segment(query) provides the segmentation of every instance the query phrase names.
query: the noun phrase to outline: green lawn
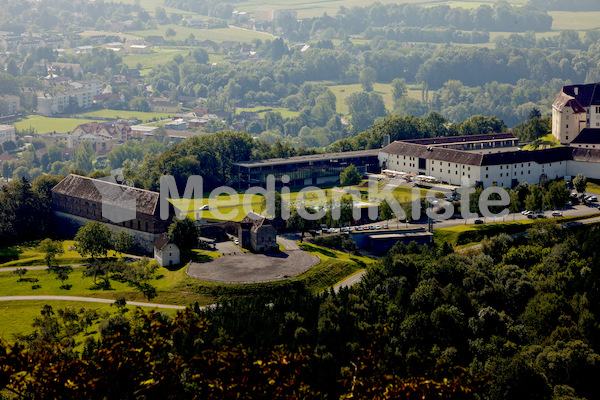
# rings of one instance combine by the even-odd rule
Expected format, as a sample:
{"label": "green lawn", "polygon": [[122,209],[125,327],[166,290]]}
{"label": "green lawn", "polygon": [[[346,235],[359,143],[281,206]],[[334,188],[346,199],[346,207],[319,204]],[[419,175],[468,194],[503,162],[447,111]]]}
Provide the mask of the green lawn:
{"label": "green lawn", "polygon": [[[37,247],[40,241],[34,241],[0,249],[0,268],[5,267],[32,266],[45,266],[44,253],[38,252]],[[63,241],[63,247],[64,253],[56,257],[59,265],[80,264],[88,262],[88,260],[83,258],[75,251],[71,249],[74,244],[74,240]],[[114,257],[116,253],[112,252],[107,253],[109,257]]]}
{"label": "green lawn", "polygon": [[587,183],[586,191],[592,192],[595,193],[600,194],[600,185],[596,183],[590,182]]}
{"label": "green lawn", "polygon": [[[3,322],[0,326],[0,339],[10,342],[14,341],[14,335],[19,334],[31,334],[35,329],[32,325],[35,318],[40,316],[40,311],[44,305],[50,305],[56,313],[58,309],[63,309],[67,307],[78,310],[84,309],[97,311],[105,316],[117,313],[117,308],[110,304],[64,301],[63,301],[34,300],[36,301],[14,301],[0,302],[0,318]],[[93,326],[88,328],[88,335],[92,335],[98,340],[98,326],[102,319],[98,319]],[[83,333],[76,336],[75,340],[80,344],[87,335]],[[174,316],[177,310],[167,309],[160,309]],[[127,306],[128,311],[135,308],[131,306]],[[145,310],[150,310],[151,308],[145,307],[141,308]]]}
{"label": "green lawn", "polygon": [[[173,113],[155,112],[145,112],[122,110],[103,109],[101,110],[92,111],[80,114],[88,117],[97,118],[106,118],[121,119],[138,118],[144,122],[148,122],[152,121],[165,119],[173,117]],[[87,122],[86,120],[81,123]]]}
{"label": "green lawn", "polygon": [[[335,95],[337,100],[336,103],[336,111],[344,115],[348,115],[349,111],[349,108],[345,101],[348,96],[355,92],[360,92],[363,90],[361,84],[351,84],[349,85],[330,85],[329,88]],[[393,109],[394,103],[391,88],[391,84],[375,83],[374,86],[374,92],[382,96],[386,109],[391,110]],[[421,95],[419,89],[418,95],[419,100]]]}
{"label": "green lawn", "polygon": [[582,31],[600,28],[600,11],[592,12],[579,12],[557,11],[551,11],[547,13],[554,18],[553,19],[552,30],[556,31],[565,30],[575,30]]}
{"label": "green lawn", "polygon": [[173,60],[174,57],[179,54],[183,56],[187,55],[191,50],[191,48],[163,47],[155,47],[153,54],[134,54],[126,55],[122,57],[124,63],[131,68],[136,68],[139,62],[146,69],[150,69],[160,64],[164,64]]}
{"label": "green lawn", "polygon": [[41,116],[39,115],[30,115],[13,124],[17,130],[34,129],[36,133],[61,132],[69,132],[76,128],[78,125],[86,123],[93,122],[92,120],[82,119],[58,118]]}
{"label": "green lawn", "polygon": [[255,112],[259,113],[260,118],[264,118],[265,114],[270,111],[273,112],[277,112],[281,113],[283,118],[291,118],[295,117],[299,115],[299,111],[292,111],[282,107],[268,107],[256,106],[258,107],[244,108],[236,108],[236,114],[238,114],[242,111],[248,111]]}
{"label": "green lawn", "polygon": [[[179,26],[179,25],[170,24],[168,25],[161,25],[156,29],[128,32],[142,37],[153,36],[162,36],[167,40],[182,41],[189,37],[190,33],[194,35],[195,39],[199,41],[210,40],[217,42],[229,41],[244,42],[250,42],[255,39],[268,40],[273,40],[272,36],[268,34],[255,31],[247,30],[233,27],[229,28],[207,29],[202,29]],[[171,28],[177,33],[173,38],[166,38],[166,29]]]}
{"label": "green lawn", "polygon": [[524,146],[522,150],[534,150],[538,149],[540,145],[543,146],[558,147],[562,146],[559,141],[555,139],[551,133],[539,138],[536,140],[525,146]]}

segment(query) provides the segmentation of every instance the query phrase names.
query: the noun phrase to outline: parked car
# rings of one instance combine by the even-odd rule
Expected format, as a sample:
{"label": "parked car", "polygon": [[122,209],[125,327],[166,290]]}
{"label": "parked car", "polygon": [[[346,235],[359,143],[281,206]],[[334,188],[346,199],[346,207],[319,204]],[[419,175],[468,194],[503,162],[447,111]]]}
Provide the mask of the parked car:
{"label": "parked car", "polygon": [[473,222],[476,224],[483,224],[484,222],[484,221],[480,219],[477,219]]}
{"label": "parked car", "polygon": [[201,209],[198,210],[202,211],[209,210],[210,208],[208,204],[205,205],[199,208]]}
{"label": "parked car", "polygon": [[537,217],[536,215],[532,213],[533,214],[527,214],[527,218],[532,219],[536,219]]}
{"label": "parked car", "polygon": [[571,201],[569,201],[565,204],[568,206],[573,206],[573,202]]}
{"label": "parked car", "polygon": [[383,227],[383,229],[388,229],[388,224],[384,224]]}
{"label": "parked car", "polygon": [[348,232],[350,232],[354,231],[354,228],[352,227],[348,227]]}
{"label": "parked car", "polygon": [[536,217],[536,218],[540,219],[547,218],[546,215],[539,213],[541,214],[537,214]]}
{"label": "parked car", "polygon": [[381,229],[381,226],[379,225],[375,225],[375,229]]}
{"label": "parked car", "polygon": [[557,211],[553,211],[552,214],[553,217],[559,217],[563,216],[562,212]]}
{"label": "parked car", "polygon": [[361,226],[359,226],[357,227],[356,228],[357,231],[362,231],[363,229],[363,227]]}
{"label": "parked car", "polygon": [[235,239],[234,242],[235,245],[239,245],[239,240],[237,239]]}
{"label": "parked car", "polygon": [[597,201],[597,197],[595,196],[590,196],[588,200],[588,201],[595,202]]}

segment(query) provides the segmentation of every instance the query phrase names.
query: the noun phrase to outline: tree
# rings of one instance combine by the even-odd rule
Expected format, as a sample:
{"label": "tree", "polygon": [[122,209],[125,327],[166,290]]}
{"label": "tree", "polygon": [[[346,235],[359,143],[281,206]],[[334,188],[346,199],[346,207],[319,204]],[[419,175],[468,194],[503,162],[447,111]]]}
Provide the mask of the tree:
{"label": "tree", "polygon": [[356,185],[361,182],[361,176],[356,169],[353,164],[349,165],[340,175],[340,184],[343,186]]}
{"label": "tree", "polygon": [[399,100],[405,96],[407,92],[407,86],[404,78],[397,78],[393,80],[391,84],[392,88],[392,94],[395,101]]}
{"label": "tree", "polygon": [[73,268],[66,266],[68,267],[63,267],[53,270],[56,276],[56,279],[61,281],[61,289],[69,289],[71,285],[65,285],[65,281],[69,279],[69,274],[73,272]]}
{"label": "tree", "polygon": [[28,270],[25,268],[17,268],[12,272],[16,275],[18,275],[19,279],[19,281],[21,281],[23,280],[23,276],[27,273]]}
{"label": "tree", "polygon": [[46,264],[49,268],[58,266],[58,263],[56,259],[57,255],[64,253],[64,248],[63,250],[62,242],[58,241],[54,241],[48,238],[43,240],[40,244],[38,248],[39,251],[45,253],[44,259]]}
{"label": "tree", "polygon": [[573,180],[573,185],[577,192],[581,193],[585,192],[587,185],[587,178],[582,174],[578,174]]}
{"label": "tree", "polygon": [[534,211],[541,211],[543,204],[543,194],[541,188],[537,185],[532,185],[530,188],[530,194],[526,197],[525,202],[525,206],[527,210]]}
{"label": "tree", "polygon": [[95,153],[91,143],[86,140],[81,143],[77,148],[74,153],[73,159],[75,168],[80,169],[86,172],[86,174],[93,170],[92,160]]}
{"label": "tree", "polygon": [[165,36],[168,38],[172,38],[176,36],[176,32],[173,28],[169,27],[170,28],[167,28],[165,32]]}
{"label": "tree", "polygon": [[365,92],[369,92],[373,91],[373,85],[375,82],[377,78],[376,72],[373,68],[369,67],[367,67],[362,70],[360,74],[359,81],[362,86],[362,87]]}
{"label": "tree", "polygon": [[169,226],[168,233],[170,238],[182,251],[186,251],[196,247],[198,242],[199,231],[195,221],[191,217],[187,216],[182,220],[177,219]]}
{"label": "tree", "polygon": [[116,234],[114,238],[114,250],[122,254],[129,252],[133,245],[133,237],[126,232],[123,231]]}
{"label": "tree", "polygon": [[318,229],[319,225],[319,220],[308,219],[302,218],[295,207],[291,211],[290,218],[286,222],[288,228],[297,230],[301,231],[301,238],[300,240],[302,243],[305,232],[312,230]]}
{"label": "tree", "polygon": [[556,181],[551,183],[549,187],[544,196],[544,203],[546,207],[550,209],[563,208],[568,201],[570,192],[566,188],[564,182],[560,181]]}
{"label": "tree", "polygon": [[112,247],[111,236],[111,232],[108,227],[96,221],[93,221],[79,229],[74,239],[75,243],[74,248],[81,256],[89,256],[94,259],[100,256],[104,257]]}

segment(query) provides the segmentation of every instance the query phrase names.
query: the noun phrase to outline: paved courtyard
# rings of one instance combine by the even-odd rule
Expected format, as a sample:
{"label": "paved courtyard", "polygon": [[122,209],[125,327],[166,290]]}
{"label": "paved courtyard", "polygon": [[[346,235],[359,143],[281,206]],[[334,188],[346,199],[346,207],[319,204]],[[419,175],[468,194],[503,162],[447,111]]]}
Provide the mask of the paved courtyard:
{"label": "paved courtyard", "polygon": [[290,241],[282,244],[287,251],[270,254],[239,253],[222,256],[205,263],[189,263],[186,273],[190,278],[226,283],[250,283],[284,279],[298,275],[318,264],[320,260],[317,256],[311,255],[302,250],[296,245],[292,247]]}

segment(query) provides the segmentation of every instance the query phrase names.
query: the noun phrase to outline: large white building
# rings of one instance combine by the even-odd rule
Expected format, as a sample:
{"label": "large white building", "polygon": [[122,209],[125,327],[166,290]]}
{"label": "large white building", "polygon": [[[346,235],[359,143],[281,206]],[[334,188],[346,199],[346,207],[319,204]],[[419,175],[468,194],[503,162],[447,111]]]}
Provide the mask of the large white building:
{"label": "large white building", "polygon": [[73,89],[65,91],[52,93],[39,93],[37,99],[37,110],[39,114],[50,116],[56,114],[61,114],[72,104],[82,109],[93,107],[93,89],[81,87],[83,88]]}
{"label": "large white building", "polygon": [[[533,184],[537,183],[543,178],[553,179],[576,175],[581,173],[588,177],[600,178],[600,149],[565,147],[558,147],[544,150],[526,151],[513,150],[509,147],[504,147],[507,151],[484,152],[475,150],[461,150],[449,148],[452,143],[464,146],[474,143],[490,146],[495,143],[494,134],[451,137],[445,138],[445,146],[415,143],[420,141],[396,141],[380,150],[378,155],[379,163],[382,169],[402,173],[434,177],[442,183],[459,186],[477,186],[488,187],[493,185],[513,187],[522,182]],[[491,140],[486,142],[483,137],[489,136]]]}
{"label": "large white building", "polygon": [[0,144],[10,140],[14,141],[16,137],[15,136],[15,128],[11,126],[7,125],[0,125]]}

